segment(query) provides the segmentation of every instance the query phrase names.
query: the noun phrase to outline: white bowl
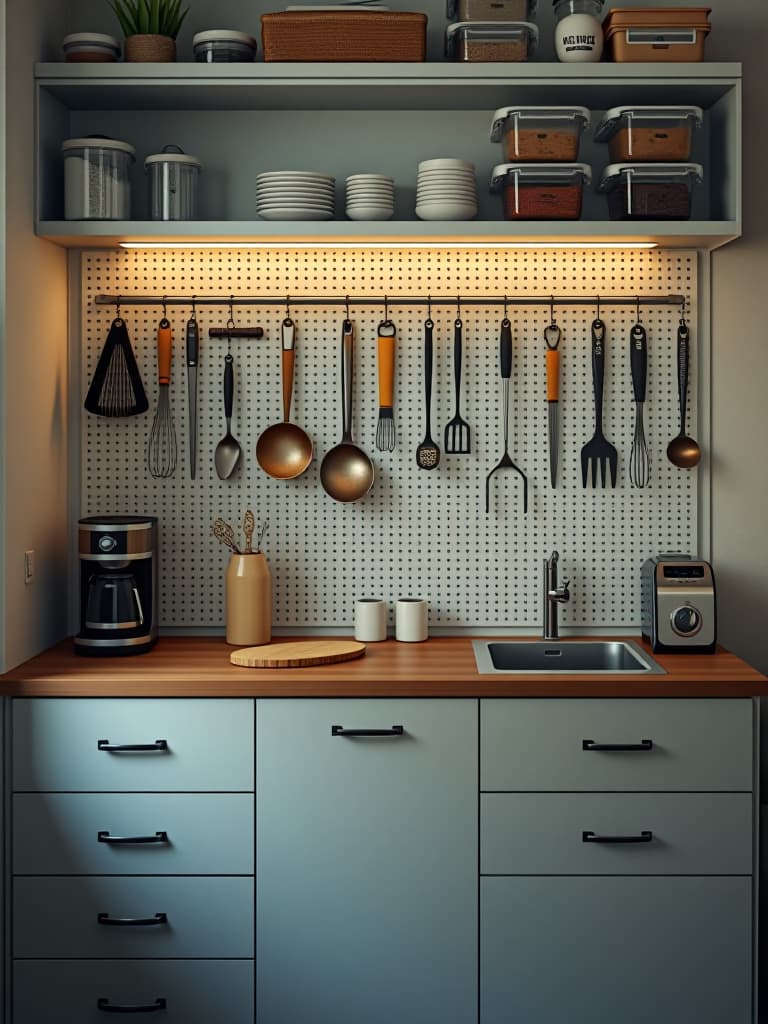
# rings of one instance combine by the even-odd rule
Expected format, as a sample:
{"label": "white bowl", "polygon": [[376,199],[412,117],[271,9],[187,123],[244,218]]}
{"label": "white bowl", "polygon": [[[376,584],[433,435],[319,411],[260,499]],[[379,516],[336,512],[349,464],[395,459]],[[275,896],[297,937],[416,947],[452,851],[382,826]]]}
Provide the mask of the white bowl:
{"label": "white bowl", "polygon": [[259,210],[259,215],[262,219],[274,221],[282,220],[295,221],[313,221],[330,220],[334,219],[334,215],[333,211],[322,211],[314,209],[302,208],[278,208],[280,207],[262,211],[263,210]]}
{"label": "white bowl", "polygon": [[362,186],[358,187],[354,186],[347,186],[346,191],[347,194],[377,194],[392,195],[394,191],[393,187]]}
{"label": "white bowl", "polygon": [[332,175],[328,175],[320,173],[307,171],[274,171],[270,172],[262,172],[256,175],[256,181],[264,181],[278,179],[292,180],[301,179],[317,181],[321,181],[334,182],[336,178]]}
{"label": "white bowl", "polygon": [[428,172],[422,173],[420,172],[417,177],[417,181],[473,181],[477,179],[474,173],[460,173],[452,174],[441,172]]}
{"label": "white bowl", "polygon": [[474,164],[470,162],[458,159],[448,158],[442,158],[438,159],[433,159],[422,161],[418,164],[419,171],[425,171],[441,169],[465,169],[474,172],[475,168]]}
{"label": "white bowl", "polygon": [[394,205],[385,203],[375,202],[365,203],[367,202],[359,202],[355,203],[346,203],[346,210],[374,209],[382,212],[387,211],[393,212],[394,208]]}
{"label": "white bowl", "polygon": [[418,191],[416,195],[416,199],[417,203],[423,201],[442,201],[440,200],[463,202],[470,202],[477,203],[477,193],[469,192],[440,191],[424,192]]}
{"label": "white bowl", "polygon": [[304,186],[296,186],[295,188],[285,187],[278,187],[266,189],[258,188],[256,193],[258,198],[263,197],[267,198],[291,195],[324,198],[331,197],[335,194],[333,189],[326,190],[314,189]]}
{"label": "white bowl", "polygon": [[416,216],[423,220],[434,221],[444,220],[448,221],[469,220],[477,217],[478,209],[476,205],[467,203],[456,203],[447,201],[439,203],[418,204],[415,209]]}
{"label": "white bowl", "polygon": [[371,206],[369,207],[361,205],[353,208],[347,206],[346,213],[347,217],[351,220],[366,221],[383,221],[391,219],[394,214],[394,209],[377,206]]}
{"label": "white bowl", "polygon": [[376,174],[355,174],[347,177],[346,180],[347,183],[354,182],[381,182],[394,184],[394,178],[389,176]]}
{"label": "white bowl", "polygon": [[257,203],[257,210],[284,209],[294,208],[299,209],[314,209],[320,211],[332,212],[335,208],[333,204],[321,204],[298,200],[284,200],[267,203]]}

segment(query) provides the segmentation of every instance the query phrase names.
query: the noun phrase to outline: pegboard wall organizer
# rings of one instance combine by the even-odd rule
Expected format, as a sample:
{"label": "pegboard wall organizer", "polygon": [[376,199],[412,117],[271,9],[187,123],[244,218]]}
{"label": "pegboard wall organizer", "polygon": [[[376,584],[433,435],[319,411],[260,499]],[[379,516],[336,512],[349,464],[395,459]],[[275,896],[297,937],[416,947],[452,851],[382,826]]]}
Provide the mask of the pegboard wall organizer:
{"label": "pegboard wall organizer", "polygon": [[[698,552],[697,471],[677,471],[665,458],[666,443],[678,432],[676,334],[682,301],[691,330],[692,354],[689,424],[697,424],[697,253],[649,250],[359,250],[351,249],[211,250],[92,251],[82,254],[82,388],[87,387],[108,325],[109,311],[102,306],[119,295],[150,402],[150,415],[114,421],[82,414],[82,514],[155,514],[161,522],[161,626],[197,629],[224,626],[223,581],[227,557],[209,531],[215,517],[238,523],[248,506],[273,524],[264,546],[274,575],[274,627],[351,629],[357,597],[428,597],[432,627],[539,628],[541,558],[557,547],[572,585],[572,601],[562,609],[561,625],[634,629],[639,622],[639,567],[648,555],[664,551]],[[320,487],[319,462],[340,436],[339,352],[342,305],[348,295],[356,318],[354,437],[375,462],[375,486],[363,501],[343,506],[331,500]],[[305,475],[289,482],[270,479],[258,468],[253,450],[260,431],[281,418],[280,330],[287,295],[298,330],[293,418],[311,434],[316,458]],[[436,471],[420,471],[413,456],[424,432],[423,329],[431,295],[435,347],[432,420],[437,441],[454,410],[452,344],[457,296],[465,323],[462,412],[472,426],[472,454],[442,457]],[[171,398],[181,448],[175,476],[156,481],[146,471],[146,450],[156,392],[155,337],[159,302],[165,296],[175,332]],[[607,329],[604,422],[606,436],[620,449],[617,488],[582,488],[578,454],[595,427],[589,330],[598,294]],[[217,480],[212,455],[225,427],[221,395],[229,302],[234,296],[240,321],[263,326],[263,339],[237,347],[234,430],[244,447],[241,468],[230,481]],[[629,367],[629,332],[636,319],[636,294],[649,340],[646,432],[651,453],[651,482],[645,489],[632,488],[627,474],[635,412]],[[501,455],[499,328],[504,293],[514,336],[509,450],[529,478],[529,514],[523,515],[519,482],[506,473],[495,483],[489,515],[485,515],[485,477]],[[398,439],[394,452],[377,452],[374,442],[378,412],[376,338],[386,292],[397,328],[394,412]],[[212,326],[223,333],[201,345],[197,480],[188,479],[183,328],[194,295],[204,338]],[[550,294],[562,332],[560,390],[561,432],[558,486],[552,490],[549,479],[544,329],[551,320]]]}

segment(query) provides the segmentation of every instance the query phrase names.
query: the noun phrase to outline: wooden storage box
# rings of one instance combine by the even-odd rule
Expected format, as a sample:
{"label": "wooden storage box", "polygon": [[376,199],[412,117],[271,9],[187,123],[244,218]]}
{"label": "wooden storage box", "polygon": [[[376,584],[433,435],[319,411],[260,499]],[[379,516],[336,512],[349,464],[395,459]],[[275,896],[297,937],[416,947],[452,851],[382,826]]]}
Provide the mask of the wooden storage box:
{"label": "wooden storage box", "polygon": [[413,12],[355,11],[285,11],[265,14],[261,16],[264,61],[348,62],[420,62],[426,60],[426,14]]}

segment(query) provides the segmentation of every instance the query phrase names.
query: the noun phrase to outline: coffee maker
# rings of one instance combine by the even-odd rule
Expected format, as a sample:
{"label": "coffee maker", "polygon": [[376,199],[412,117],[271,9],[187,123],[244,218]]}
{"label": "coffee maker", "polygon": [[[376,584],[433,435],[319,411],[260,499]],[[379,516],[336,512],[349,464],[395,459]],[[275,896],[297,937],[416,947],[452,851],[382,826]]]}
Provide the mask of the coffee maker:
{"label": "coffee maker", "polygon": [[101,656],[122,656],[143,653],[151,649],[157,638],[157,518],[148,516],[97,516],[79,519],[78,538],[80,573],[80,630],[74,640],[76,652],[82,655]]}

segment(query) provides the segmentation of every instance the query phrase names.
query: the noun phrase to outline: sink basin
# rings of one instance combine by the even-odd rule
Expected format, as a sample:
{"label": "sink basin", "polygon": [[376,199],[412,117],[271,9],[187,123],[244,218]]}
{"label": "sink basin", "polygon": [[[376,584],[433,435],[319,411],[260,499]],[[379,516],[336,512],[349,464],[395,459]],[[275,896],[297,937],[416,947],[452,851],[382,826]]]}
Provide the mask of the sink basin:
{"label": "sink basin", "polygon": [[666,674],[664,670],[636,644],[630,641],[472,641],[478,672],[482,674],[498,673],[515,674]]}

